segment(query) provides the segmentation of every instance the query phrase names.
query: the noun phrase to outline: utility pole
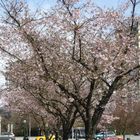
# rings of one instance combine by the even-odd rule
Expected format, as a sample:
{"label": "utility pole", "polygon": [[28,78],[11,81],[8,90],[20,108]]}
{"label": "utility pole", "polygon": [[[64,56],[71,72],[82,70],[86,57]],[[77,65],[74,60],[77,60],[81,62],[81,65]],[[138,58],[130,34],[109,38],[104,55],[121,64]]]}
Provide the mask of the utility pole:
{"label": "utility pole", "polygon": [[10,130],[12,134],[13,132],[13,124],[10,125],[11,130]]}
{"label": "utility pole", "polygon": [[8,126],[8,130],[6,131],[10,132],[10,124],[8,124],[7,128]]}

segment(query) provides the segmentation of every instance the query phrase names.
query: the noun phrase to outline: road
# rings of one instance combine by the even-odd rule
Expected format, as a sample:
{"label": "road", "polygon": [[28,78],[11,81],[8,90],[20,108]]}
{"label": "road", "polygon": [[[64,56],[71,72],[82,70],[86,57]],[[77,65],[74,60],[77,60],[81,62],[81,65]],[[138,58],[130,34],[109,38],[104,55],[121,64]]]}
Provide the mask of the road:
{"label": "road", "polygon": [[126,136],[126,140],[127,140],[127,138],[130,138],[130,140],[140,140],[140,136],[129,135],[127,136]]}
{"label": "road", "polygon": [[[130,140],[140,140],[140,136],[128,135],[127,134],[126,139],[127,140],[127,138],[130,138]],[[16,140],[23,140],[23,137],[16,137]],[[29,140],[35,140],[35,137],[30,137]],[[69,139],[72,140],[76,140],[74,139]],[[85,139],[81,139],[79,140],[83,140]]]}

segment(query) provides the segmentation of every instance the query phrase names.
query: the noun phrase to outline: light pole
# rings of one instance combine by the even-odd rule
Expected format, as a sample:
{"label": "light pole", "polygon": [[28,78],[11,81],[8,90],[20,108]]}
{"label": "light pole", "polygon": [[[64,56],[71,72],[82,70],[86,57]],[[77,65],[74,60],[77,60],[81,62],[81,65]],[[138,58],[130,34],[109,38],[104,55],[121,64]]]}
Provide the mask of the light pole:
{"label": "light pole", "polygon": [[26,120],[23,120],[24,133],[24,139],[26,136]]}
{"label": "light pole", "polygon": [[25,120],[23,120],[24,130],[24,135],[23,140],[28,140],[27,131],[27,121]]}
{"label": "light pole", "polygon": [[45,136],[47,140],[49,136],[47,135],[49,135],[48,130],[48,123],[46,123],[45,126]]}

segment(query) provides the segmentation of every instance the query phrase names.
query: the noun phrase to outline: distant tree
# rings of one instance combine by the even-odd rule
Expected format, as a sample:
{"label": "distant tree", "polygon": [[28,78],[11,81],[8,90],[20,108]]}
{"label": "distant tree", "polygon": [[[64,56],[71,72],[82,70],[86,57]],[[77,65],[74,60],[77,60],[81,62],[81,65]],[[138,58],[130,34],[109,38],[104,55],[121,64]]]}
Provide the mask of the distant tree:
{"label": "distant tree", "polygon": [[120,94],[121,96],[122,97],[118,96],[116,99],[116,109],[114,111],[113,115],[119,118],[115,120],[112,124],[112,125],[117,132],[118,134],[122,134],[124,137],[125,139],[125,134],[133,134],[137,131],[140,126],[138,125],[139,123],[138,124],[139,116],[138,118],[139,114],[139,107],[138,109],[139,103],[139,99],[138,97],[140,96],[134,96],[134,92],[136,92],[137,91],[133,89],[136,89],[136,86],[132,87],[133,86],[129,87],[128,85],[127,90],[125,89],[123,93],[124,94]]}
{"label": "distant tree", "polygon": [[[77,117],[77,112],[74,106],[70,104],[67,100],[61,101],[62,97],[58,99],[56,95],[54,99],[53,94],[51,96],[47,95],[48,90],[46,89],[43,92],[43,83],[40,82],[41,88],[38,83],[37,85],[34,80],[34,84],[30,83],[22,84],[20,82],[20,86],[24,86],[22,90],[16,89],[17,83],[12,81],[17,79],[13,79],[9,74],[11,73],[7,73],[8,78],[12,79],[11,80],[10,85],[10,91],[4,91],[3,95],[3,99],[7,102],[6,108],[13,112],[20,113],[20,114],[26,116],[28,119],[29,113],[38,123],[38,125],[46,135],[46,131],[49,126],[49,129],[55,131],[59,131],[61,126],[64,130],[63,131],[63,137],[68,136],[69,133]],[[10,72],[12,72],[15,67],[10,67]],[[47,86],[47,83],[45,83],[46,85],[45,89]],[[12,95],[13,96],[8,96],[8,95]],[[49,86],[49,88],[53,88],[51,87]],[[23,66],[22,69],[23,71]],[[21,78],[20,76],[19,79]],[[29,78],[28,81],[29,83]]]}

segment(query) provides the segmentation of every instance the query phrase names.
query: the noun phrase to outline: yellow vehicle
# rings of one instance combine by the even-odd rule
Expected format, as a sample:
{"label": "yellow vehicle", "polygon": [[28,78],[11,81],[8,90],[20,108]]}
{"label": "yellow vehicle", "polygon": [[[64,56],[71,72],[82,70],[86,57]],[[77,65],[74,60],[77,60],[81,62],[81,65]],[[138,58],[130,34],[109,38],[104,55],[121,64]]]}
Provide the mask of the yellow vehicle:
{"label": "yellow vehicle", "polygon": [[49,140],[55,140],[55,135],[54,134],[50,134],[49,136]]}
{"label": "yellow vehicle", "polygon": [[[37,135],[36,140],[47,140],[45,135],[43,136],[38,136]],[[55,135],[51,135],[50,133],[48,140],[55,140]]]}
{"label": "yellow vehicle", "polygon": [[37,135],[36,140],[46,140],[46,136],[45,135],[43,136],[38,136]]}
{"label": "yellow vehicle", "polygon": [[40,133],[40,135],[36,137],[36,140],[55,140],[55,136],[54,133],[50,133],[48,136],[48,137],[47,139],[45,135],[42,134],[44,133]]}

